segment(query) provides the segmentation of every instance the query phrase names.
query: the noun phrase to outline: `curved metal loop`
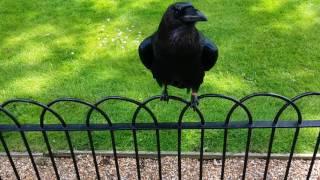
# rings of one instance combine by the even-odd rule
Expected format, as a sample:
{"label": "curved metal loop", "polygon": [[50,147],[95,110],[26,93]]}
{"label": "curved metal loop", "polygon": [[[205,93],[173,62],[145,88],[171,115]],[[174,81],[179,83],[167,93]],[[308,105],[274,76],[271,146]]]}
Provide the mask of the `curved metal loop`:
{"label": "curved metal loop", "polygon": [[[190,106],[188,103],[182,110],[179,115],[178,125],[181,126],[182,124],[182,120],[185,114],[185,113]],[[202,113],[197,107],[194,109],[195,111],[198,115],[199,116],[201,125],[204,125],[205,123],[205,121]]]}
{"label": "curved metal loop", "polygon": [[5,109],[0,105],[0,112],[2,112],[11,119],[18,128],[22,127],[21,126],[19,122],[15,116],[14,118],[14,115],[12,113]]}
{"label": "curved metal loop", "polygon": [[[292,105],[294,108],[297,114],[298,118],[298,123],[301,123],[302,121],[302,117],[301,113],[299,109],[295,104],[293,101],[288,98],[284,96],[279,95],[274,93],[253,93],[240,99],[240,102],[243,103],[255,97],[271,97],[279,99],[284,101],[288,104]],[[282,115],[283,111],[278,111],[274,119],[273,124],[276,124],[278,121],[280,116]],[[239,106],[235,104],[231,109],[230,112],[232,112]]]}
{"label": "curved metal loop", "polygon": [[[252,116],[248,108],[240,101],[232,97],[219,94],[205,94],[200,96],[199,97],[199,101],[200,99],[209,98],[213,98],[224,99],[230,101],[234,103],[234,106],[238,107],[239,106],[246,112],[248,119],[249,124],[251,124],[253,123],[252,118]],[[231,107],[231,109],[228,113],[225,121],[225,125],[228,125],[230,123],[230,119],[234,111],[233,111]]]}
{"label": "curved metal loop", "polygon": [[[44,111],[48,111],[54,115],[65,128],[66,124],[63,118],[56,112],[48,106],[44,104],[33,100],[27,99],[13,99],[5,102],[1,105],[3,108],[8,105],[10,104],[17,103],[25,103],[34,105],[42,108],[43,109],[42,113]],[[44,116],[40,116],[40,126],[43,127]]]}
{"label": "curved metal loop", "polygon": [[[158,122],[153,112],[147,107],[142,103],[133,99],[128,98],[119,96],[108,96],[110,97],[106,97],[100,100],[94,104],[97,107],[101,104],[111,100],[116,100],[121,101],[128,102],[132,104],[134,104],[138,106],[133,116],[132,120],[132,124],[134,125],[136,120],[136,118],[141,108],[145,109],[149,114],[152,118],[154,124],[157,125],[158,125]],[[90,119],[93,109],[90,109],[87,114],[87,117],[86,122],[88,126],[90,123]]]}
{"label": "curved metal loop", "polygon": [[[299,95],[298,95],[291,99],[291,100],[294,104],[295,102],[300,100],[306,97],[315,96],[320,96],[320,92],[305,92],[307,93],[303,93]],[[287,109],[291,104],[289,103],[285,103],[287,104],[283,105],[279,111],[281,113]]]}
{"label": "curved metal loop", "polygon": [[295,102],[305,97],[312,96],[320,96],[320,92],[305,92],[307,93],[303,93],[299,95],[298,95],[291,99],[294,103]]}
{"label": "curved metal loop", "polygon": [[[47,106],[50,107],[58,103],[63,102],[70,102],[84,105],[90,107],[98,112],[104,117],[107,122],[109,126],[112,126],[112,122],[111,121],[105,112],[103,111],[97,107],[87,102],[80,99],[72,98],[60,98],[58,99],[57,99],[48,103]],[[44,117],[47,110],[45,109],[44,109],[41,114],[41,116],[43,121],[43,117]],[[42,124],[45,122],[41,121],[41,125]]]}
{"label": "curved metal loop", "polygon": [[[179,126],[182,124],[182,120],[187,109],[189,108],[190,104],[189,102],[184,99],[181,98],[176,96],[169,96],[169,101],[170,99],[184,104],[185,106],[182,110],[179,116],[178,122]],[[154,96],[150,98],[149,98],[142,102],[143,105],[147,105],[149,103],[153,101],[161,98],[161,96]],[[201,112],[198,108],[195,108],[195,110],[200,118],[200,119],[202,126],[205,122],[205,121]]]}

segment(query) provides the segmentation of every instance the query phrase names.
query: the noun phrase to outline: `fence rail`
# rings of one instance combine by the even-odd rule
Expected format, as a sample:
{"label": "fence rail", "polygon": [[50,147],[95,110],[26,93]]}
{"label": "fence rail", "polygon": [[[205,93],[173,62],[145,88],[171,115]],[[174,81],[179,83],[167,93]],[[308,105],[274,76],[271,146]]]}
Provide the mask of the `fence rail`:
{"label": "fence rail", "polygon": [[[190,103],[182,98],[174,96],[169,96],[169,100],[182,103],[184,107],[180,113],[177,122],[165,123],[159,122],[155,114],[148,106],[149,103],[160,99],[160,96],[154,96],[142,102],[123,97],[117,97],[113,96],[107,97],[95,103],[90,103],[79,99],[71,98],[61,98],[45,104],[33,100],[19,99],[13,99],[0,104],[0,112],[10,119],[15,124],[0,124],[0,141],[17,179],[21,179],[3,134],[10,132],[15,132],[19,133],[26,149],[37,178],[40,179],[39,170],[35,162],[34,157],[25,133],[28,132],[41,132],[49,155],[56,179],[60,179],[60,175],[58,171],[54,156],[47,132],[56,131],[64,132],[67,142],[77,179],[80,179],[79,171],[75,154],[74,147],[71,140],[70,131],[77,131],[86,132],[88,137],[89,142],[97,179],[101,179],[98,166],[92,132],[97,131],[105,131],[110,133],[112,149],[117,177],[117,179],[121,179],[115,135],[115,131],[131,131],[133,139],[135,159],[136,163],[137,178],[141,180],[141,172],[139,150],[137,139],[137,132],[142,130],[155,131],[156,137],[156,153],[158,164],[158,169],[159,179],[162,179],[162,169],[160,139],[160,131],[169,129],[173,130],[177,130],[178,136],[177,142],[178,172],[179,179],[182,179],[181,164],[181,156],[182,158],[181,146],[182,130],[187,129],[196,129],[200,131],[199,170],[199,179],[203,179],[204,141],[204,135],[206,130],[213,129],[222,129],[224,134],[221,160],[222,164],[221,169],[221,179],[224,179],[227,153],[228,130],[233,129],[247,129],[247,133],[246,146],[244,156],[244,163],[242,175],[242,179],[246,178],[247,167],[250,149],[250,144],[252,140],[252,130],[266,128],[271,130],[268,146],[264,175],[264,179],[267,179],[268,172],[276,130],[280,128],[289,128],[295,131],[290,150],[284,179],[288,178],[289,173],[299,134],[301,128],[318,128],[319,132],[316,141],[307,176],[306,179],[310,178],[319,149],[320,137],[320,120],[304,120],[301,111],[296,104],[296,102],[306,97],[320,96],[320,92],[307,92],[299,95],[291,99],[283,96],[271,93],[255,93],[238,100],[232,97],[218,94],[207,94],[199,96],[200,103],[204,99],[212,98],[225,100],[234,104],[228,112],[224,122],[213,122],[205,119],[201,111],[197,107],[194,111],[198,116],[201,122],[183,122],[183,118],[189,108]],[[245,102],[257,97],[271,97],[283,101],[283,105],[272,120],[264,121],[253,120],[251,113]],[[112,122],[107,113],[98,107],[108,101],[114,100],[126,102],[135,105],[136,109],[133,114],[131,123],[118,123]],[[70,124],[66,123],[62,116],[51,107],[62,102],[78,103],[89,108],[84,124]],[[43,109],[39,117],[39,124],[24,124],[20,123],[16,116],[6,108],[10,104],[25,104],[37,106]],[[298,117],[294,120],[286,121],[279,121],[280,117],[288,107],[292,107]],[[231,122],[231,117],[237,108],[241,108],[247,116],[247,120],[241,121]],[[137,117],[142,110],[148,113],[152,119],[152,123],[137,123]],[[105,120],[106,124],[96,124],[91,122],[93,112],[99,113]],[[61,124],[47,124],[45,116],[48,112],[58,120]]]}

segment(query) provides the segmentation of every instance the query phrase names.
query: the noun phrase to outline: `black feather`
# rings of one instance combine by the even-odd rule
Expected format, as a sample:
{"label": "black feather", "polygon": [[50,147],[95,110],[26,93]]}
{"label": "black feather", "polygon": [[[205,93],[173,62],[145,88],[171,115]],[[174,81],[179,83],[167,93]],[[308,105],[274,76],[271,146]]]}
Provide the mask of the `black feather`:
{"label": "black feather", "polygon": [[152,41],[151,37],[146,38],[140,45],[139,48],[139,55],[142,62],[146,68],[151,69],[152,64],[154,55],[153,56]]}
{"label": "black feather", "polygon": [[203,36],[204,41],[203,44],[202,61],[203,66],[205,71],[207,71],[211,69],[215,64],[218,58],[218,50],[217,46],[208,39],[205,39]]}

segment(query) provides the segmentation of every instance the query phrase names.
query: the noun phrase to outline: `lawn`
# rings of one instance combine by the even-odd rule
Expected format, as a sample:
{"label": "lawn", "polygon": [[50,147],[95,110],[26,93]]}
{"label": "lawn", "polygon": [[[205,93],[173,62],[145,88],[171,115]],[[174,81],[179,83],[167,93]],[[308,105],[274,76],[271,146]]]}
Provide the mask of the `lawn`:
{"label": "lawn", "polygon": [[[166,0],[50,0],[0,0],[0,102],[15,98],[24,98],[33,99],[46,103],[60,97],[71,97],[80,98],[90,102],[94,102],[106,96],[115,95],[124,96],[142,101],[151,96],[160,94],[161,90],[152,78],[151,74],[140,62],[137,52],[138,43],[156,30],[163,12],[172,1]],[[219,60],[215,67],[207,73],[199,94],[212,93],[224,94],[239,98],[254,92],[272,92],[291,97],[306,91],[320,91],[320,0],[279,0],[275,1],[263,0],[201,0],[191,2],[208,16],[209,22],[197,24],[198,29],[218,45],[220,52]],[[259,98],[247,103],[255,120],[271,120],[283,102],[268,98]],[[206,120],[224,121],[226,113],[232,104],[215,100],[201,101],[199,107],[204,113]],[[176,122],[182,106],[170,100],[169,104],[162,102],[150,104],[160,122]],[[111,102],[101,106],[110,116],[113,122],[130,122],[134,107],[121,102]],[[58,112],[62,114],[67,123],[82,123],[87,109],[75,104],[65,103],[52,107]],[[19,117],[21,123],[38,123],[40,109],[19,105],[13,105],[7,108]],[[319,129],[302,129],[297,146],[297,152],[312,152]],[[319,119],[320,98],[307,98],[298,103],[305,119]],[[282,129],[277,131],[273,152],[289,152],[294,130]],[[228,151],[239,152],[244,150],[247,130],[230,130]],[[251,152],[266,152],[270,130],[254,130]],[[210,151],[221,151],[223,131],[211,130],[205,133],[205,150]],[[200,131],[184,130],[182,140],[184,151],[198,151]],[[162,150],[175,150],[177,143],[177,131],[164,131],[160,133]],[[140,132],[138,136],[140,150],[155,150],[154,132]],[[117,146],[119,150],[133,150],[131,132],[116,132]],[[73,132],[71,135],[76,149],[89,149],[86,133]],[[110,149],[110,142],[108,134],[95,132],[94,137],[96,149]],[[27,133],[33,150],[42,151],[45,147],[40,133]],[[4,133],[11,149],[19,151],[24,149],[17,133]],[[55,149],[63,149],[67,146],[62,134],[50,133],[50,141]],[[184,90],[169,88],[169,94],[189,99],[189,95]],[[184,121],[198,121],[193,111],[189,110]],[[239,110],[231,120],[246,120],[245,114]],[[296,119],[292,109],[287,111],[281,119]],[[145,112],[139,116],[139,122],[151,121]],[[8,119],[0,114],[0,123],[9,123]],[[96,114],[93,121],[101,123],[101,118]],[[58,122],[48,115],[47,121],[53,123]]]}

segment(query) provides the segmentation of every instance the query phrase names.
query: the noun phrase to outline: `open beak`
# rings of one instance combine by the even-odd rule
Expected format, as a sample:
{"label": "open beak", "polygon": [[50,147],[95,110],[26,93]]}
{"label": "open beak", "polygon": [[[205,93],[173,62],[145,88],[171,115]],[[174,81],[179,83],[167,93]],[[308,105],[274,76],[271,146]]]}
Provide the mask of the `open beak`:
{"label": "open beak", "polygon": [[183,16],[182,19],[185,22],[194,22],[203,21],[207,21],[207,17],[201,12],[197,10],[191,13],[189,13]]}

